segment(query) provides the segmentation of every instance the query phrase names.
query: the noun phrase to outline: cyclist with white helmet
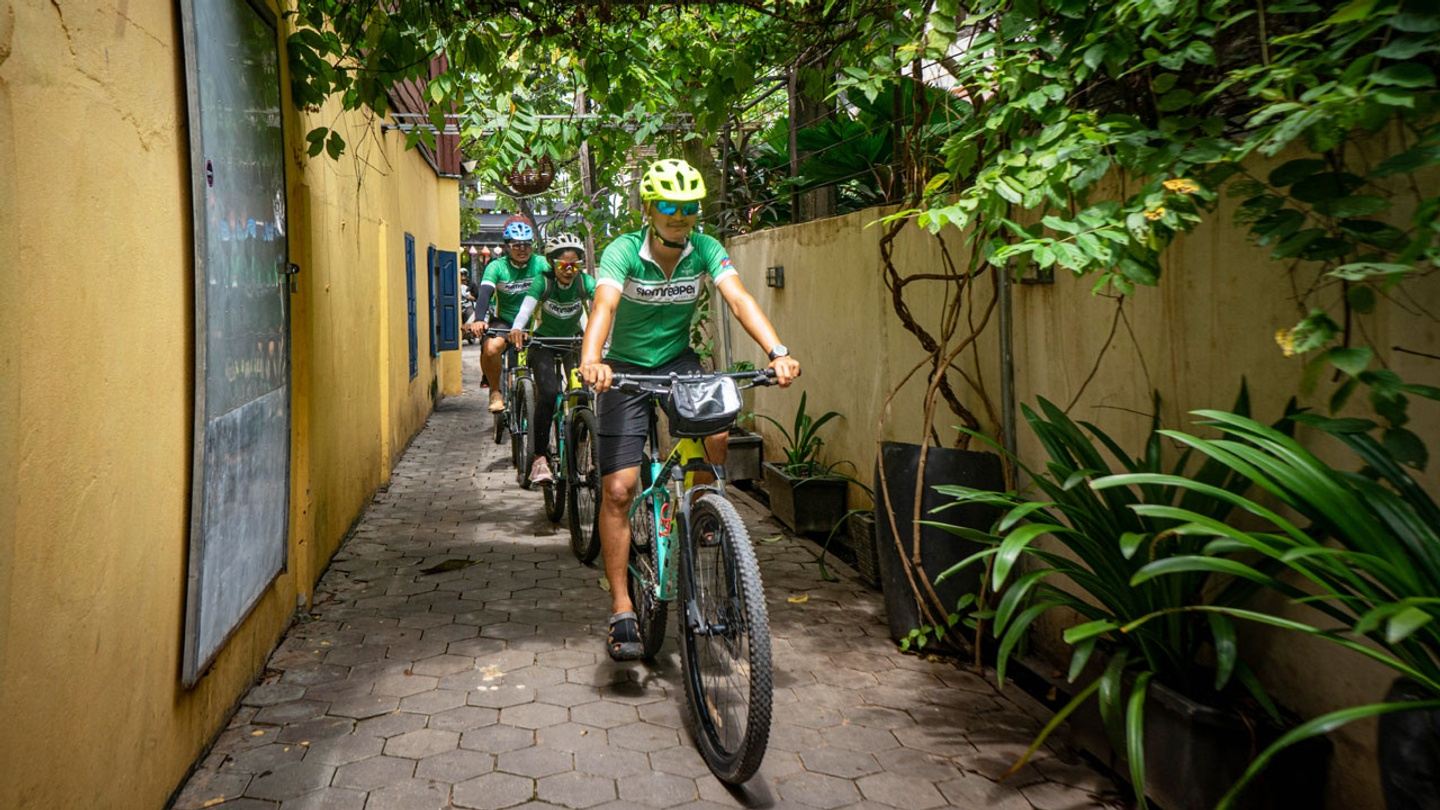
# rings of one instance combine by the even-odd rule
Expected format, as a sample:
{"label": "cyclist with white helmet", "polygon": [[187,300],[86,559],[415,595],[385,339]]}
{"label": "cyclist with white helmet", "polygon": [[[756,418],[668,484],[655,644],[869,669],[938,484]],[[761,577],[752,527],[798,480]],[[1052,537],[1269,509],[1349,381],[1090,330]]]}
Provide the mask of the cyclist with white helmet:
{"label": "cyclist with white helmet", "polygon": [[[475,327],[482,334],[489,326],[505,330],[512,323],[533,280],[548,269],[547,261],[533,253],[534,228],[529,220],[519,215],[508,218],[503,227],[502,236],[506,245],[505,255],[490,262],[483,272],[476,311],[479,320]],[[499,374],[506,341],[502,336],[484,341],[481,365],[490,389],[489,412],[497,413],[506,409],[499,390]],[[492,294],[495,299],[494,312],[490,309]]]}
{"label": "cyclist with white helmet", "polygon": [[[538,309],[540,321],[530,332],[537,337],[563,338],[579,336],[584,328],[586,311],[595,292],[595,278],[581,272],[585,254],[584,243],[577,234],[562,233],[547,239],[543,252],[553,268],[534,279],[513,322],[511,340],[517,348],[523,345],[525,327]],[[535,454],[530,476],[532,483],[544,484],[553,480],[548,458],[550,451],[550,426],[564,378],[556,373],[558,359],[566,376],[576,364],[577,351],[553,349],[537,345],[529,349],[528,358],[538,389],[534,420]]]}
{"label": "cyclist with white helmet", "polygon": [[[598,269],[597,290],[581,348],[581,375],[597,391],[598,445],[603,492],[600,514],[602,551],[612,602],[608,651],[615,660],[632,660],[644,653],[627,587],[627,566],[630,542],[628,511],[635,494],[648,426],[648,395],[609,391],[613,372],[644,374],[698,373],[703,369],[689,344],[690,325],[705,278],[710,280],[742,326],[768,355],[779,385],[789,385],[799,374],[800,366],[780,340],[768,318],[744,287],[720,241],[694,230],[706,189],[701,173],[682,160],[661,160],[648,167],[639,187],[648,226],[618,237],[605,249]],[[728,444],[725,433],[704,439],[707,458],[713,464],[723,464]],[[601,357],[607,335],[610,340],[609,350]]]}

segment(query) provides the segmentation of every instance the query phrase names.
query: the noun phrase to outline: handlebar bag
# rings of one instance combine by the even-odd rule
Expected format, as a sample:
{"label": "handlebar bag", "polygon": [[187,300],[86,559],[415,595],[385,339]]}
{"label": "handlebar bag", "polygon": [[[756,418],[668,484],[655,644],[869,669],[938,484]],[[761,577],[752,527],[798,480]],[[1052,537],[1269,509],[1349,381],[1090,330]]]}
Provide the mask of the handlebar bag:
{"label": "handlebar bag", "polygon": [[673,380],[671,394],[664,400],[670,435],[680,438],[700,438],[725,431],[732,425],[742,406],[739,389],[732,377],[718,377],[696,381]]}

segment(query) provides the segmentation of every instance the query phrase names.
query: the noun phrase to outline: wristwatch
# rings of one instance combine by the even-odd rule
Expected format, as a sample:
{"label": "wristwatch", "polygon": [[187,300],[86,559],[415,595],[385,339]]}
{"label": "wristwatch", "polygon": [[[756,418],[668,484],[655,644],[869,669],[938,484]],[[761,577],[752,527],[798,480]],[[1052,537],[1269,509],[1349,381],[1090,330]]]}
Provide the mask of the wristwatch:
{"label": "wristwatch", "polygon": [[768,353],[769,359],[772,361],[781,357],[789,356],[790,353],[788,348],[783,344],[776,344]]}

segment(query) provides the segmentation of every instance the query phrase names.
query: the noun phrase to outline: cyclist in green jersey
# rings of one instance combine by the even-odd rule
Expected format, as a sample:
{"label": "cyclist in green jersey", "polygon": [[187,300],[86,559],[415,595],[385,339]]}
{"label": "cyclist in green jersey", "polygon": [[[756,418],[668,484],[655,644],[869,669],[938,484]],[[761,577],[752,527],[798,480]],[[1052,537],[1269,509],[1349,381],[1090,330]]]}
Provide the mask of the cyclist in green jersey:
{"label": "cyclist in green jersey", "polygon": [[[538,308],[541,317],[538,325],[532,331],[533,336],[558,338],[579,336],[583,331],[586,311],[595,291],[595,278],[580,272],[585,253],[584,242],[574,233],[562,233],[547,239],[543,252],[554,268],[533,281],[513,322],[511,341],[518,348],[524,344],[524,329]],[[577,351],[554,349],[536,345],[529,350],[528,358],[538,389],[535,413],[536,439],[535,456],[530,475],[531,483],[546,484],[553,480],[548,459],[551,450],[549,426],[554,417],[556,399],[571,368],[576,366]],[[565,377],[556,374],[557,358],[563,368]]]}
{"label": "cyclist in green jersey", "polygon": [[[504,223],[502,234],[507,248],[506,255],[491,261],[485,268],[480,285],[476,330],[482,334],[489,326],[504,329],[509,327],[534,279],[548,270],[548,262],[533,253],[534,226],[523,216],[513,216]],[[496,414],[505,408],[499,389],[499,374],[506,341],[502,336],[484,341],[481,365],[490,389],[489,411]],[[495,299],[494,312],[490,309],[492,294]]]}
{"label": "cyclist in green jersey", "polygon": [[[639,185],[648,227],[621,235],[605,249],[600,262],[595,298],[584,336],[580,369],[583,377],[597,392],[598,444],[603,493],[600,514],[602,553],[613,602],[608,647],[612,659],[631,660],[643,656],[643,648],[626,583],[630,541],[628,511],[635,494],[648,424],[648,395],[609,391],[613,373],[660,374],[702,372],[699,359],[689,347],[689,326],[703,285],[708,277],[741,325],[768,355],[779,385],[788,385],[799,375],[800,366],[780,340],[768,318],[745,289],[724,248],[712,237],[694,232],[706,186],[699,172],[683,160],[660,160],[648,168]],[[725,433],[704,439],[708,461],[723,464],[728,444]],[[601,357],[607,335],[611,341],[607,352]]]}

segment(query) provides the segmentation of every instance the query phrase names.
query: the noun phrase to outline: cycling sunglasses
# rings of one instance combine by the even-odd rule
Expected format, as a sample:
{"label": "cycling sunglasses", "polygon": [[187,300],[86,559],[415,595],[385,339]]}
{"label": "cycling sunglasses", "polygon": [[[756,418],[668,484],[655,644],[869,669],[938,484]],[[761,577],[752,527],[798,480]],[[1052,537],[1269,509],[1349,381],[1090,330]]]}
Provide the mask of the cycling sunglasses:
{"label": "cycling sunglasses", "polygon": [[533,247],[533,242],[529,241],[508,241],[507,244],[511,250],[531,250]]}
{"label": "cycling sunglasses", "polygon": [[577,259],[576,261],[565,261],[555,263],[555,270],[566,270],[578,268],[583,263]]}
{"label": "cycling sunglasses", "polygon": [[658,200],[654,202],[655,208],[660,214],[668,216],[675,216],[678,214],[682,216],[693,216],[699,213],[700,207],[699,201],[693,201],[681,203],[665,200]]}

